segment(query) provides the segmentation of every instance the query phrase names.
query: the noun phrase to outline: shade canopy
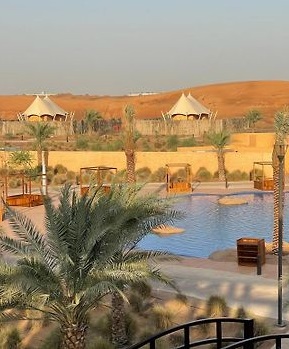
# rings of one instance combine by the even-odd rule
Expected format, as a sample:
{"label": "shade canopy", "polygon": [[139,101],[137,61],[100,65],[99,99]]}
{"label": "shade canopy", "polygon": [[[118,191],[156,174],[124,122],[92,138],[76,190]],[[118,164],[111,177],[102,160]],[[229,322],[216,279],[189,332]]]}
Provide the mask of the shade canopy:
{"label": "shade canopy", "polygon": [[68,114],[67,112],[60,107],[47,96],[43,98],[37,95],[32,104],[21,114],[25,117],[31,119],[49,119],[53,120],[58,119],[58,120],[65,119]]}
{"label": "shade canopy", "polygon": [[172,118],[177,119],[181,119],[196,118],[198,119],[202,117],[208,117],[211,115],[211,111],[205,107],[193,97],[192,97],[190,93],[187,97],[184,92],[176,103],[170,110],[168,113]]}

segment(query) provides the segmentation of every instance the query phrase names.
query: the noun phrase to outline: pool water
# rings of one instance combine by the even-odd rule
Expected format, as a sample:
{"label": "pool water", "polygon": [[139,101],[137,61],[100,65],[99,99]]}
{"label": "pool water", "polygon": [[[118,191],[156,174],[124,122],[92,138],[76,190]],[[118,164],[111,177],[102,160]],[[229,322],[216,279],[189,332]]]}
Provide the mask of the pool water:
{"label": "pool water", "polygon": [[[165,250],[181,256],[198,257],[208,257],[213,251],[236,247],[236,240],[243,237],[260,238],[264,238],[268,242],[272,241],[273,221],[273,197],[272,193],[253,193],[238,194],[238,198],[243,198],[247,200],[249,204],[239,205],[221,205],[217,202],[220,196],[216,195],[196,195],[186,196],[179,199],[174,206],[178,210],[184,211],[187,217],[175,223],[175,226],[186,229],[183,233],[179,234],[164,235],[150,234],[140,242],[139,247],[145,249]],[[284,240],[289,241],[289,208],[287,204],[289,193],[285,193],[284,221]]]}

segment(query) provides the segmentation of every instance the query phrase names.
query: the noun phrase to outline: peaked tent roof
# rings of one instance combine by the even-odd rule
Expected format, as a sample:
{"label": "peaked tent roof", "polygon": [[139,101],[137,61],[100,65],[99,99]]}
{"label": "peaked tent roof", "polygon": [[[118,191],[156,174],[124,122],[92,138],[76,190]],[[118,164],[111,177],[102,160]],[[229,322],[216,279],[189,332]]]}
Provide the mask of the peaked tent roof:
{"label": "peaked tent roof", "polygon": [[43,100],[54,113],[53,115],[66,115],[68,114],[65,110],[60,107],[47,96],[45,96]]}
{"label": "peaked tent roof", "polygon": [[171,109],[168,113],[172,116],[175,115],[186,115],[184,116],[193,115],[200,115],[204,114],[209,115],[211,114],[210,110],[209,110],[203,106],[195,99],[190,95],[190,94],[186,97],[183,92],[181,96],[179,99],[176,103]]}
{"label": "peaked tent roof", "polygon": [[211,111],[205,107],[198,101],[189,93],[187,97],[190,100],[194,107],[197,112],[198,110],[198,115],[205,114],[211,115]]}
{"label": "peaked tent roof", "polygon": [[42,99],[38,96],[37,95],[35,99],[32,103],[23,113],[23,115],[29,117],[29,116],[36,115],[40,117],[44,115],[56,116],[57,115],[67,115],[67,111],[66,113],[62,108],[58,107],[55,103],[50,100],[48,96]]}

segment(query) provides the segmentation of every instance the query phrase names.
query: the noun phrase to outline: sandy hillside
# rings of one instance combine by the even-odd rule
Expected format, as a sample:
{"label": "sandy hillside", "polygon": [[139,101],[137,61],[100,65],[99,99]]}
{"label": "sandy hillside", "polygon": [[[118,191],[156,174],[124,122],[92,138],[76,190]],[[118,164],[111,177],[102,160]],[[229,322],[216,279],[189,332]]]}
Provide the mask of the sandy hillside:
{"label": "sandy hillside", "polygon": [[[125,105],[130,104],[134,106],[138,118],[153,118],[160,117],[162,112],[168,111],[178,99],[182,92],[191,94],[204,105],[213,111],[217,113],[217,118],[227,118],[243,116],[249,109],[259,109],[263,114],[264,118],[260,126],[266,126],[272,123],[274,113],[289,103],[289,81],[253,81],[249,82],[242,82],[218,84],[189,88],[185,88],[182,90],[161,93],[153,95],[139,96],[100,96],[80,95],[62,94],[51,96],[51,99],[67,111],[74,111],[76,119],[81,119],[86,111],[92,109],[99,111],[106,118],[117,118],[122,115],[122,111]],[[11,96],[6,96],[2,95],[0,98],[0,117],[3,119],[16,119],[17,113],[22,112],[28,107],[35,97],[23,95]]]}

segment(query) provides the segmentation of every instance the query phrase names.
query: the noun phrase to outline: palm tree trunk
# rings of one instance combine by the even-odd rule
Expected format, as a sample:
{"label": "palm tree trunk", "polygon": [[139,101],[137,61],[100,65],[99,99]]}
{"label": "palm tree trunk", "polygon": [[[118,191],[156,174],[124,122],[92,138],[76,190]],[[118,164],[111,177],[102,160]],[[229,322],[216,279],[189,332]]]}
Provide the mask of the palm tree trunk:
{"label": "palm tree trunk", "polygon": [[112,335],[111,333],[112,338],[111,339],[113,344],[117,348],[121,348],[127,345],[128,343],[125,320],[125,315],[124,317],[125,311],[124,301],[123,299],[119,293],[113,292],[111,301],[112,307]]}
{"label": "palm tree trunk", "polygon": [[134,150],[130,149],[126,149],[128,150],[125,150],[126,160],[127,178],[127,182],[130,183],[134,183],[136,182],[135,167],[135,163],[136,159],[135,158],[135,154]]}
{"label": "palm tree trunk", "polygon": [[226,189],[227,187],[227,180],[225,168],[225,161],[224,152],[220,150],[217,152],[218,162],[218,171],[219,179],[220,181],[224,181],[225,183]]}
{"label": "palm tree trunk", "polygon": [[[284,210],[284,192],[283,190],[283,195],[281,198],[279,194],[280,193],[279,182],[280,173],[279,162],[276,153],[275,154],[273,150],[272,162],[273,170],[273,180],[274,184],[273,197],[273,227],[272,248],[272,253],[277,254],[278,252],[279,230],[279,209],[280,201],[281,199],[281,204]],[[284,187],[285,182],[283,177],[283,182],[281,185]]]}
{"label": "palm tree trunk", "polygon": [[69,326],[62,326],[61,330],[63,334],[62,348],[65,349],[85,349],[86,336],[87,326],[86,324],[72,324]]}

